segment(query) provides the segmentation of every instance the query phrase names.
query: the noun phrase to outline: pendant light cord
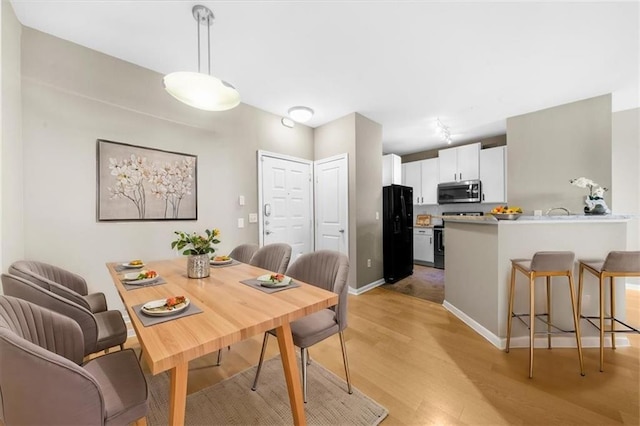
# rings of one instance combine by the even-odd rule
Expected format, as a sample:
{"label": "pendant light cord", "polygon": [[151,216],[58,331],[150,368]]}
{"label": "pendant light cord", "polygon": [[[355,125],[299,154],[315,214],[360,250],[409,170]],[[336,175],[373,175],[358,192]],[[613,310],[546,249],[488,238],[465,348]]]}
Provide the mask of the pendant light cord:
{"label": "pendant light cord", "polygon": [[197,20],[196,18],[197,26],[197,46],[198,56],[198,71],[200,74],[201,70],[201,63],[200,46],[201,42],[200,41],[200,20],[199,16]]}
{"label": "pendant light cord", "polygon": [[207,18],[207,30],[208,42],[207,46],[208,48],[208,74],[211,75],[211,62],[210,43],[210,30],[211,24],[210,20],[212,15],[208,15]]}

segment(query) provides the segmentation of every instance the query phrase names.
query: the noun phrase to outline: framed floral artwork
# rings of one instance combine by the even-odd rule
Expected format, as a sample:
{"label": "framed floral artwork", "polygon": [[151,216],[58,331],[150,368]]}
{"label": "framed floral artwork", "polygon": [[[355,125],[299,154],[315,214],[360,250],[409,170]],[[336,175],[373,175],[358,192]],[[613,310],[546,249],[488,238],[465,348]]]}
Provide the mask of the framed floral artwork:
{"label": "framed floral artwork", "polygon": [[97,221],[151,221],[174,220],[197,220],[197,156],[97,139]]}

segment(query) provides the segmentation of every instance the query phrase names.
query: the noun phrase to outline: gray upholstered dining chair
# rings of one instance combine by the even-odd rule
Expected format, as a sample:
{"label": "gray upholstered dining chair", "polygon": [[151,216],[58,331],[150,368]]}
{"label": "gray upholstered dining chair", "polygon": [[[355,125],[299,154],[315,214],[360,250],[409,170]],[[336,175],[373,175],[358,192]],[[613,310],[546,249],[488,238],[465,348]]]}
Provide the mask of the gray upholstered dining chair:
{"label": "gray upholstered dining chair", "polygon": [[82,365],[83,356],[82,331],[77,323],[70,318],[20,299],[7,296],[0,296],[0,393],[2,400],[0,419],[7,425],[126,425],[135,421],[145,425],[148,408],[148,390],[146,380],[132,349],[116,352],[95,358]]}
{"label": "gray upholstered dining chair", "polygon": [[233,249],[229,255],[233,259],[243,263],[249,263],[249,262],[254,254],[259,248],[259,246],[255,244],[241,244]]}
{"label": "gray upholstered dining chair", "polygon": [[84,356],[108,349],[119,345],[121,350],[127,338],[127,329],[120,311],[115,310],[93,313],[84,307],[37,285],[25,279],[8,274],[2,274],[1,279],[4,294],[19,298],[51,310],[75,320],[82,330]]}
{"label": "gray upholstered dining chair", "polygon": [[[339,334],[349,395],[352,392],[347,355],[343,331],[347,326],[347,311],[348,289],[347,281],[349,270],[349,262],[347,256],[338,252],[326,250],[318,251],[301,255],[286,271],[286,275],[290,277],[338,294],[340,299],[336,306],[308,315],[291,323],[292,334],[294,345],[301,349],[301,363],[304,401],[307,402],[307,380],[308,348],[313,345],[333,335]],[[262,349],[252,390],[256,390],[269,335],[275,335],[275,331],[271,330],[264,335]]]}
{"label": "gray upholstered dining chair", "polygon": [[287,269],[291,255],[292,247],[284,243],[275,243],[273,244],[266,245],[258,249],[250,259],[249,264],[277,273],[284,274]]}
{"label": "gray upholstered dining chair", "polygon": [[47,264],[43,262],[27,260],[20,260],[11,264],[8,270],[9,274],[23,278],[59,295],[64,297],[82,306],[94,313],[106,311],[107,309],[106,299],[103,293],[99,292],[93,293],[88,293],[87,283],[81,276],[53,265]]}

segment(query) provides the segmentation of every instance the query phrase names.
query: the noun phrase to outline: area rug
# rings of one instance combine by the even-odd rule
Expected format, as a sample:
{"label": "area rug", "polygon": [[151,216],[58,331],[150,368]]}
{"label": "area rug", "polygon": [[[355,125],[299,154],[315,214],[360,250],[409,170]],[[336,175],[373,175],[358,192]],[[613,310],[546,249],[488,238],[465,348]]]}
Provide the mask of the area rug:
{"label": "area rug", "polygon": [[444,270],[427,267],[418,265],[414,265],[413,275],[398,281],[396,283],[383,285],[382,288],[395,291],[415,297],[431,301],[437,303],[442,304],[444,300]]}
{"label": "area rug", "polygon": [[[185,425],[292,425],[293,421],[280,357],[278,356],[264,362],[257,391],[250,391],[257,367],[250,368],[214,385],[187,396]],[[354,387],[353,394],[348,395],[346,382],[316,363],[308,365],[307,400],[305,407],[306,418],[309,425],[377,425],[387,416],[388,411]],[[149,425],[166,425],[168,421],[168,400],[169,378],[167,372],[154,376],[147,377],[150,395],[150,405],[147,420]]]}

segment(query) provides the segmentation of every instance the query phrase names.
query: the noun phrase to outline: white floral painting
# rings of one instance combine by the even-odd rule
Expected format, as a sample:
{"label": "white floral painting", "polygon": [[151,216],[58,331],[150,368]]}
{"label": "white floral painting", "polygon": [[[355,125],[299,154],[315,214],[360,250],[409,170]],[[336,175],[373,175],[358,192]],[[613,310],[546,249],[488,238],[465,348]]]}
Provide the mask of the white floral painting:
{"label": "white floral painting", "polygon": [[104,140],[98,139],[97,144],[97,221],[184,220],[197,220],[197,193],[196,189],[197,157],[193,155],[166,151]]}

